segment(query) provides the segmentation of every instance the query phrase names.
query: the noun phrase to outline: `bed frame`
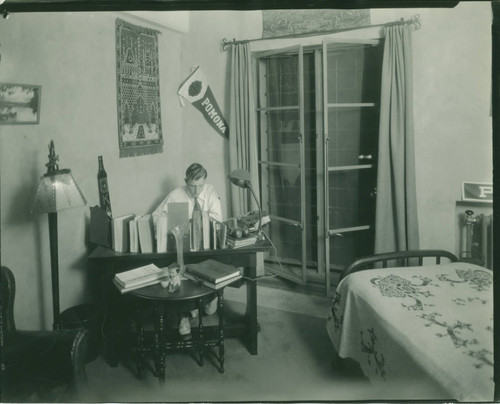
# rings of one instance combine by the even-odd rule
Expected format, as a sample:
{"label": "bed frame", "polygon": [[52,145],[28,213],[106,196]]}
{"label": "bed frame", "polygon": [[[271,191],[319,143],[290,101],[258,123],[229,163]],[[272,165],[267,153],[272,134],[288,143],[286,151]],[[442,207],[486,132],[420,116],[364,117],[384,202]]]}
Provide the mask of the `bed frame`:
{"label": "bed frame", "polygon": [[441,258],[445,258],[449,260],[449,262],[455,262],[460,261],[455,254],[444,250],[408,250],[406,251],[393,252],[387,253],[383,253],[361,258],[355,261],[345,268],[341,275],[340,280],[352,273],[363,270],[371,269],[375,268],[375,265],[381,263],[383,268],[387,268],[389,264],[394,262],[398,267],[415,266],[423,266],[424,262],[424,258],[434,258],[436,264],[441,264]]}

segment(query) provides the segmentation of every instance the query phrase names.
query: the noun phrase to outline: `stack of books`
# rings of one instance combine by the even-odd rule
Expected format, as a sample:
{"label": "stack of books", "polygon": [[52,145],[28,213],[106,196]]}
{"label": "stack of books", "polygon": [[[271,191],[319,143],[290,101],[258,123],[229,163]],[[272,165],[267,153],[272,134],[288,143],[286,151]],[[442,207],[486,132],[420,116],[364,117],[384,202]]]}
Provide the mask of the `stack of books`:
{"label": "stack of books", "polygon": [[255,244],[258,238],[257,235],[252,235],[245,237],[237,239],[228,235],[226,239],[226,243],[228,248],[238,248],[253,245]]}
{"label": "stack of books", "polygon": [[230,265],[224,264],[212,259],[211,259],[195,264],[189,264],[186,268],[185,277],[204,286],[217,290],[239,279],[241,279],[242,275],[239,269]]}
{"label": "stack of books", "polygon": [[113,281],[115,285],[122,294],[147,286],[160,283],[167,274],[166,269],[159,268],[154,264],[149,264],[138,268],[115,274]]}

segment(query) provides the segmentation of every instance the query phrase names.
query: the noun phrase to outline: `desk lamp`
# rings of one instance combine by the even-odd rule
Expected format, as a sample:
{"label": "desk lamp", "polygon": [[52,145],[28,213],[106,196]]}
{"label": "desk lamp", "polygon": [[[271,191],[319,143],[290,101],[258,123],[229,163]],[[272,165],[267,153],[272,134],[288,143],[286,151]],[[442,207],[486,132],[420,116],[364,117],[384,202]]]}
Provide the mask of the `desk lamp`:
{"label": "desk lamp", "polygon": [[69,169],[59,169],[57,162],[59,158],[55,153],[54,143],[51,139],[49,146],[49,161],[46,165],[47,169],[47,173],[40,178],[40,183],[35,198],[31,212],[33,214],[48,213],[49,233],[51,264],[53,311],[53,329],[60,329],[59,288],[58,245],[57,218],[57,212],[60,211],[83,206],[86,204],[86,200],[75,182]]}
{"label": "desk lamp", "polygon": [[228,177],[233,184],[239,187],[249,189],[257,205],[259,214],[259,222],[257,232],[257,234],[260,234],[262,218],[262,213],[260,205],[258,200],[254,192],[250,179],[250,172],[246,170],[242,169],[236,169],[231,172]]}

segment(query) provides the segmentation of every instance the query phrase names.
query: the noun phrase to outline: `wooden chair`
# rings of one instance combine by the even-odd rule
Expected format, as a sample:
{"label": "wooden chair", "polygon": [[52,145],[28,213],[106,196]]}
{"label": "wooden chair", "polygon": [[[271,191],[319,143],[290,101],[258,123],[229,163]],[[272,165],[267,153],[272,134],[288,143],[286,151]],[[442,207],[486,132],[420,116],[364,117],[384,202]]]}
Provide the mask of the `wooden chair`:
{"label": "wooden chair", "polygon": [[77,401],[85,396],[87,389],[87,379],[85,369],[85,360],[89,337],[89,331],[83,328],[79,329],[68,329],[49,331],[31,331],[17,330],[14,319],[15,277],[9,268],[1,266],[1,317],[0,322],[1,376],[2,400],[23,401],[63,401],[72,399]]}

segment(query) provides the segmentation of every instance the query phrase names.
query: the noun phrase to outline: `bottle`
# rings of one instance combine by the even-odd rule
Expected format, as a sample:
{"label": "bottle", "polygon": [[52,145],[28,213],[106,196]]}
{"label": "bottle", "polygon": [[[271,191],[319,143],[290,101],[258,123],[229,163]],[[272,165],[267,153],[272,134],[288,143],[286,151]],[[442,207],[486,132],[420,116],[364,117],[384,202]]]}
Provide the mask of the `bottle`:
{"label": "bottle", "polygon": [[106,211],[109,217],[113,216],[112,215],[111,208],[109,191],[107,178],[107,174],[104,168],[102,156],[98,156],[98,163],[99,167],[97,176],[98,184],[99,195],[100,207]]}

